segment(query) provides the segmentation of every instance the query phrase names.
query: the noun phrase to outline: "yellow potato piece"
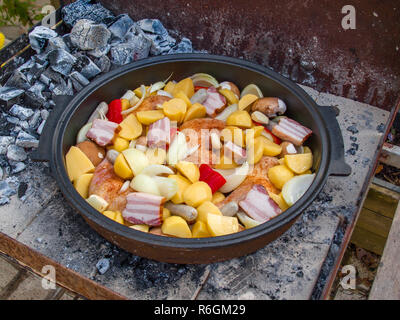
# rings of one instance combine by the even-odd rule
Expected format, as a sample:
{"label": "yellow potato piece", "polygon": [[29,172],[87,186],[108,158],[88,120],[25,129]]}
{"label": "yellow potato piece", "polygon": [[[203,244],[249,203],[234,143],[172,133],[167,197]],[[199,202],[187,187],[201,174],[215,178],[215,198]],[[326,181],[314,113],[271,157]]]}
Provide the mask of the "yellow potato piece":
{"label": "yellow potato piece", "polygon": [[172,99],[167,101],[162,104],[164,114],[172,121],[175,121],[179,122],[183,121],[187,108],[184,100],[178,98],[174,98]]}
{"label": "yellow potato piece", "polygon": [[205,222],[201,221],[197,221],[193,226],[192,231],[192,237],[195,238],[200,238],[209,237],[211,236],[208,230],[207,225]]}
{"label": "yellow potato piece", "polygon": [[94,172],[95,168],[93,164],[90,160],[78,147],[72,146],[69,150],[66,155],[66,168],[70,181],[74,181],[84,174]]}
{"label": "yellow potato piece", "polygon": [[271,141],[265,137],[264,136],[260,136],[255,139],[258,140],[259,140],[263,146],[263,155],[266,156],[278,156],[282,151],[282,147],[279,145]]}
{"label": "yellow potato piece", "polygon": [[193,183],[198,181],[200,176],[200,172],[198,167],[194,163],[187,161],[179,161],[175,166],[175,167],[181,174],[187,178]]}
{"label": "yellow potato piece", "polygon": [[119,152],[121,152],[126,149],[129,148],[129,141],[125,139],[120,137],[116,137],[114,140],[113,145],[107,147],[107,149],[113,149]]}
{"label": "yellow potato piece", "polygon": [[231,141],[237,145],[241,147],[245,147],[245,134],[242,129],[239,128],[234,126],[228,126],[221,130],[220,137],[223,142]]}
{"label": "yellow potato piece", "polygon": [[116,175],[125,180],[129,180],[133,178],[133,173],[124,156],[121,152],[117,157],[114,163],[114,171]]}
{"label": "yellow potato piece", "polygon": [[140,111],[136,113],[136,116],[139,122],[145,125],[149,125],[161,119],[165,116],[162,110],[150,110],[146,111]]}
{"label": "yellow potato piece", "polygon": [[169,81],[166,85],[163,90],[171,94],[172,96],[174,88],[176,84],[177,83],[175,83],[171,81]]}
{"label": "yellow potato piece", "polygon": [[234,162],[234,158],[233,154],[232,156],[225,155],[224,153],[220,156],[219,163],[213,164],[213,167],[217,169],[232,169],[238,167],[238,164]]}
{"label": "yellow potato piece", "polygon": [[170,210],[166,208],[163,208],[163,211],[162,218],[164,222],[168,217],[172,216],[171,215]]}
{"label": "yellow potato piece", "polygon": [[166,153],[165,149],[159,148],[148,148],[145,153],[148,159],[150,165],[151,164],[165,164],[166,162],[167,153]]}
{"label": "yellow potato piece", "polygon": [[176,204],[179,204],[184,202],[184,200],[183,195],[185,191],[191,184],[189,180],[179,175],[169,175],[168,178],[172,178],[173,179],[177,182],[178,186],[178,190],[176,194],[171,198],[171,201]]}
{"label": "yellow potato piece", "polygon": [[287,203],[285,201],[281,193],[278,195],[268,191],[269,196],[276,202],[282,211],[284,211],[288,209],[289,207]]}
{"label": "yellow potato piece", "polygon": [[303,149],[303,153],[312,153],[311,149],[307,146],[304,146]]}
{"label": "yellow potato piece", "polygon": [[276,188],[281,189],[282,189],[283,185],[292,178],[293,178],[294,174],[291,170],[284,165],[278,165],[269,169],[267,175],[271,182]]}
{"label": "yellow potato piece", "polygon": [[[142,96],[141,87],[139,87],[134,90],[133,91],[138,98],[141,98]],[[146,90],[146,94],[149,88],[149,86],[145,86]]]}
{"label": "yellow potato piece", "polygon": [[74,180],[74,187],[81,196],[86,199],[87,197],[88,199],[88,192],[90,183],[93,177],[93,174],[89,173],[85,174],[84,174],[77,178],[75,182]]}
{"label": "yellow potato piece", "polygon": [[176,95],[175,98],[178,98],[184,100],[182,101],[186,101],[185,102],[188,110],[192,105],[192,104],[190,100],[187,96],[183,91],[179,91]]}
{"label": "yellow potato piece", "polygon": [[206,107],[199,103],[196,103],[192,105],[187,111],[184,118],[184,122],[195,119],[200,118],[202,118],[206,116]]}
{"label": "yellow potato piece", "polygon": [[143,130],[142,125],[137,119],[135,115],[134,114],[130,114],[119,124],[120,132],[119,130],[118,135],[122,138],[129,140],[131,140],[135,139],[141,135]]}
{"label": "yellow potato piece", "polygon": [[212,198],[212,202],[215,204],[217,204],[219,202],[223,201],[225,199],[225,195],[221,192],[218,191],[214,193]]}
{"label": "yellow potato piece", "polygon": [[142,224],[138,225],[131,225],[130,228],[140,231],[145,232],[149,232],[149,226],[145,224]]}
{"label": "yellow potato piece", "polygon": [[101,213],[110,219],[113,220],[115,220],[116,214],[116,212],[112,211],[105,211],[103,212]]}
{"label": "yellow potato piece", "polygon": [[258,98],[256,95],[252,94],[246,94],[239,100],[238,105],[238,109],[240,110],[244,110],[246,109],[258,99]]}
{"label": "yellow potato piece", "polygon": [[175,97],[181,90],[189,99],[193,96],[194,92],[194,87],[193,82],[191,78],[185,78],[176,84],[173,89],[172,94]]}
{"label": "yellow potato piece", "polygon": [[198,214],[196,219],[197,221],[201,221],[205,223],[207,223],[207,215],[210,213],[223,216],[222,215],[222,214],[218,207],[210,201],[206,201],[202,203],[197,209]]}
{"label": "yellow potato piece", "polygon": [[264,150],[264,146],[261,141],[257,137],[254,141],[254,143],[247,146],[247,151],[246,149],[247,157],[247,162],[252,165],[258,163],[261,159],[263,155]]}
{"label": "yellow potato piece", "polygon": [[125,149],[122,153],[124,156],[130,168],[135,176],[139,174],[143,169],[149,165],[149,163],[148,159],[143,151],[134,148]]}
{"label": "yellow potato piece", "polygon": [[228,89],[221,89],[220,91],[219,89],[219,93],[223,95],[227,100],[228,101],[228,105],[235,104],[237,104],[239,101],[235,94],[230,90]]}
{"label": "yellow potato piece", "polygon": [[130,102],[128,99],[121,99],[122,112],[123,111],[129,109],[131,107]]}
{"label": "yellow potato piece", "polygon": [[212,193],[211,189],[208,184],[202,181],[199,181],[194,183],[187,187],[183,194],[183,198],[185,203],[190,206],[195,207],[195,208],[201,205],[203,202],[212,200]]}
{"label": "yellow potato piece", "polygon": [[209,213],[207,216],[207,227],[209,231],[212,236],[221,236],[230,234],[235,233],[239,231],[239,226],[238,219],[235,217],[231,217],[213,214]]}
{"label": "yellow potato piece", "polygon": [[162,232],[162,233],[173,236],[183,238],[191,238],[192,234],[190,229],[187,223],[182,217],[178,216],[169,216],[163,223],[161,228]]}
{"label": "yellow potato piece", "polygon": [[252,126],[252,120],[250,114],[246,111],[243,110],[239,110],[234,112],[227,118],[226,123],[229,126],[236,126],[242,128],[251,128]]}
{"label": "yellow potato piece", "polygon": [[312,153],[302,153],[304,154],[299,154],[285,155],[285,158],[284,156],[286,166],[295,173],[299,174],[303,173],[308,170],[311,169],[313,162],[313,158]]}

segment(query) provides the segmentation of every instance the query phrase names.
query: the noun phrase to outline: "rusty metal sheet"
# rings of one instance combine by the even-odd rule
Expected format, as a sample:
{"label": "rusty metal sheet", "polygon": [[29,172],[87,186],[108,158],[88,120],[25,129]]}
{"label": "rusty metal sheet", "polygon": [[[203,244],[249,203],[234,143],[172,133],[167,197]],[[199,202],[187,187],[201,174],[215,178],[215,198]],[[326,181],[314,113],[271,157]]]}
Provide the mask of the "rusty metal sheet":
{"label": "rusty metal sheet", "polygon": [[112,1],[98,1],[116,14],[127,12],[135,20],[146,18],[158,18],[176,36],[185,36],[192,40],[194,47],[199,50],[204,49],[211,53],[245,58],[269,67],[296,82],[312,87],[321,92],[327,92],[376,106],[388,110],[394,108],[400,85],[400,4],[398,0],[370,1],[355,0],[351,3],[356,9],[356,29],[343,30],[341,22],[346,15],[341,13],[342,7],[349,3],[345,1],[313,0],[306,1],[282,0],[272,0],[268,1],[256,0],[250,2],[233,0],[207,1],[203,0],[193,1],[177,0],[130,2],[120,0]]}

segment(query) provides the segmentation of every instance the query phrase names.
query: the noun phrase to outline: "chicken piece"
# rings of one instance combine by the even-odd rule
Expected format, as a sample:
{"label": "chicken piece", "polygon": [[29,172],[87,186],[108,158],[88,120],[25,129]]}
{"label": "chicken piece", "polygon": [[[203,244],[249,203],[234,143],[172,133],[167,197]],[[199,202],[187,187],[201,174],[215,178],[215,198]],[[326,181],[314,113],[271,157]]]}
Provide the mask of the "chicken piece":
{"label": "chicken piece", "polygon": [[144,99],[143,101],[138,108],[131,112],[136,115],[137,112],[142,111],[156,110],[158,109],[157,105],[161,105],[165,102],[170,100],[172,98],[170,98],[166,96],[158,95],[154,95],[156,96],[150,96]]}
{"label": "chicken piece", "polygon": [[222,201],[216,204],[220,208],[229,202],[234,201],[238,203],[246,198],[247,194],[252,188],[254,185],[259,184],[263,186],[267,191],[275,193],[279,193],[279,190],[274,187],[267,177],[267,173],[270,168],[279,164],[278,160],[274,157],[264,156],[253,168],[243,182],[228,196]]}
{"label": "chicken piece", "polygon": [[119,192],[124,182],[124,180],[119,177],[114,173],[114,169],[112,163],[106,158],[97,166],[94,172],[89,188],[89,196],[93,194],[97,195],[101,197],[109,203],[107,210],[114,211],[118,211],[122,212],[126,205],[126,198],[127,194],[133,191],[130,187],[125,191],[121,193]]}

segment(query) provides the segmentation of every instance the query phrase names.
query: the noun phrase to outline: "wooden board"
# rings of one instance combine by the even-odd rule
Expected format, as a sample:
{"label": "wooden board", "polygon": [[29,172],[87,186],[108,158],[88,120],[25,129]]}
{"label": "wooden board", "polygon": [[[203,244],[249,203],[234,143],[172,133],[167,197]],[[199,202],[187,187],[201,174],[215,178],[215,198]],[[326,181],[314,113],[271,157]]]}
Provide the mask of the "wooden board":
{"label": "wooden board", "polygon": [[357,221],[357,226],[362,228],[374,234],[387,238],[392,224],[392,219],[370,210],[366,208],[363,208]]}
{"label": "wooden board", "polygon": [[387,242],[376,277],[375,278],[369,297],[370,300],[400,300],[400,275],[399,271],[400,267],[400,241],[399,237],[400,231],[400,204],[397,208],[396,212]]}
{"label": "wooden board", "polygon": [[389,218],[393,218],[400,195],[396,193],[381,187],[371,184],[371,186],[366,199],[365,199],[363,207]]}
{"label": "wooden board", "polygon": [[386,241],[386,238],[376,234],[372,233],[368,230],[365,229],[358,226],[357,225],[354,229],[352,236],[350,241],[356,245],[369,251],[373,252],[377,254],[382,255]]}

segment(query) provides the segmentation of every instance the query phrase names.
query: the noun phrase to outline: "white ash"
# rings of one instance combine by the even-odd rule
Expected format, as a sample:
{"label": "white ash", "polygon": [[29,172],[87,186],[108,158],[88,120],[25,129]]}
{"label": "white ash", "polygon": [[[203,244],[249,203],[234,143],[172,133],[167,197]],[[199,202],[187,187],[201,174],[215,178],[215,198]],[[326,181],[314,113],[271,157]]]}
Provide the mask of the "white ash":
{"label": "white ash", "polygon": [[27,159],[27,154],[23,148],[16,145],[9,145],[7,149],[7,157],[9,160],[16,161],[23,161]]}
{"label": "white ash", "polygon": [[9,145],[13,144],[15,141],[15,137],[9,136],[0,136],[0,155],[5,155],[7,153],[7,149]]}
{"label": "white ash", "polygon": [[14,174],[16,174],[26,169],[26,164],[23,162],[17,162],[12,165],[12,169],[11,173]]}

